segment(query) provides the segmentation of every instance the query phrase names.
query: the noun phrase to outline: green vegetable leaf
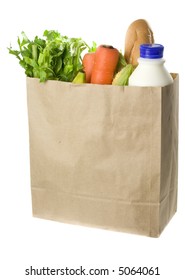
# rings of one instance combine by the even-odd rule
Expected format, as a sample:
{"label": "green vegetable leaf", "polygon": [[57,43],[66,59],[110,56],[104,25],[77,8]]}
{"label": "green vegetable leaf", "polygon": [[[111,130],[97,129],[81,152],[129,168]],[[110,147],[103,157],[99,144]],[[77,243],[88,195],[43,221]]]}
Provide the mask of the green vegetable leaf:
{"label": "green vegetable leaf", "polygon": [[[44,39],[37,36],[32,41],[26,36],[25,32],[22,32],[20,38],[19,36],[17,41],[19,50],[13,50],[12,47],[8,48],[10,54],[15,55],[19,61],[20,65],[25,69],[25,74],[30,77],[34,77],[39,78],[41,82],[43,82],[49,79],[67,81],[71,82],[77,74],[82,68],[82,52],[87,48],[89,48],[85,41],[80,38],[69,38],[66,36],[62,36],[58,31],[50,30],[45,30],[43,34]],[[97,46],[93,42],[93,47]]]}
{"label": "green vegetable leaf", "polygon": [[123,86],[128,85],[128,81],[130,76],[134,70],[134,68],[132,64],[128,64],[120,70],[116,75],[113,80],[112,84],[114,85]]}
{"label": "green vegetable leaf", "polygon": [[88,52],[95,52],[97,48],[97,46],[96,41],[95,43],[93,40],[92,45],[93,46],[89,47]]}
{"label": "green vegetable leaf", "polygon": [[116,71],[116,74],[118,72],[123,68],[127,66],[127,63],[122,53],[121,52],[120,50],[119,55],[119,59]]}

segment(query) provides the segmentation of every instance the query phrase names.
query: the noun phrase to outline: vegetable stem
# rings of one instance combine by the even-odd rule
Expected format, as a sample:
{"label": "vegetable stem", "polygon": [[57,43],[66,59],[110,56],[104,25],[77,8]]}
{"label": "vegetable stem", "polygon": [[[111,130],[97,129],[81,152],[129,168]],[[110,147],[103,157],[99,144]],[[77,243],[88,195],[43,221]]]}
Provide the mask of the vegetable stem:
{"label": "vegetable stem", "polygon": [[32,55],[34,60],[37,61],[38,60],[38,56],[37,47],[34,43],[32,46]]}

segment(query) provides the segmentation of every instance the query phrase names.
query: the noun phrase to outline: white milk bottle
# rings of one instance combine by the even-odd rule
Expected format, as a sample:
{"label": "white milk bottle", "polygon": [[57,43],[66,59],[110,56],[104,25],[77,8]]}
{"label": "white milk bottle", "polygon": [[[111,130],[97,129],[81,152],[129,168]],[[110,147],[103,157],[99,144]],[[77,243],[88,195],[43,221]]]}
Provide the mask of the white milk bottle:
{"label": "white milk bottle", "polygon": [[168,71],[166,69],[164,65],[165,61],[163,58],[163,52],[164,48],[162,45],[158,44],[142,44],[140,47],[140,57],[138,60],[138,65],[134,71],[131,75],[129,79],[129,86],[164,86],[172,83],[173,81],[172,77]]}

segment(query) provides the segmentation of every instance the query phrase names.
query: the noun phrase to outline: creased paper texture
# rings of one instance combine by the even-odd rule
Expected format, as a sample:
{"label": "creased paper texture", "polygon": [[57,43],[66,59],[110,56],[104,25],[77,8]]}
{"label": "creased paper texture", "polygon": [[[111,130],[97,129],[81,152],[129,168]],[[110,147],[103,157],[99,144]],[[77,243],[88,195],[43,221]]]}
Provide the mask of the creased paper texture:
{"label": "creased paper texture", "polygon": [[164,87],[126,87],[105,85],[77,84],[55,81],[49,81],[41,84],[38,79],[27,78],[28,114],[29,120],[31,183],[33,215],[37,217],[70,223],[103,228],[155,237],[159,236],[162,231],[176,211],[177,205],[178,142],[178,75],[174,75],[174,84]]}

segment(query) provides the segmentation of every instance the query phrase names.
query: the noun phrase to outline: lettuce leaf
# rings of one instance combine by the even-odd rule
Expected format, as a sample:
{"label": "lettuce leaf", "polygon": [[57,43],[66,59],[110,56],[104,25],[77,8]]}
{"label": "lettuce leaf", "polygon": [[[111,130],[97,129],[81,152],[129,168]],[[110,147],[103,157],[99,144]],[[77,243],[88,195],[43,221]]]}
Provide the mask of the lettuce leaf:
{"label": "lettuce leaf", "polygon": [[23,31],[20,38],[19,36],[17,41],[19,49],[14,51],[11,46],[8,49],[10,54],[15,55],[18,60],[20,65],[25,69],[26,76],[31,77],[39,78],[41,82],[45,82],[47,80],[59,80],[64,81],[71,82],[77,74],[83,68],[82,63],[82,53],[85,49],[89,49],[89,46],[80,38],[70,38],[66,36],[62,36],[58,31],[50,30],[51,31],[45,30],[43,34],[43,39],[36,36],[33,41],[29,39]]}

